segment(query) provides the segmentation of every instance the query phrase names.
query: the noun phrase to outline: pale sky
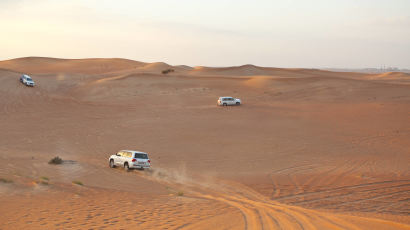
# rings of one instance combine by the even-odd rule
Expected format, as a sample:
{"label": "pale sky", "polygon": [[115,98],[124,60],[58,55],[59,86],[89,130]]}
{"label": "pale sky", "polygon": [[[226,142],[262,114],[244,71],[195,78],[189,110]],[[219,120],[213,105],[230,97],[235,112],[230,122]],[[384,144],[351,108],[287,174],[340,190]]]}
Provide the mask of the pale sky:
{"label": "pale sky", "polygon": [[173,65],[177,64],[215,66],[227,66],[249,64],[264,66],[318,68],[330,67],[341,68],[358,68],[388,66],[403,68],[410,68],[410,0],[240,0],[75,0],[0,0],[0,60],[28,56],[41,56],[65,58],[116,57],[132,59],[147,62],[163,61]]}

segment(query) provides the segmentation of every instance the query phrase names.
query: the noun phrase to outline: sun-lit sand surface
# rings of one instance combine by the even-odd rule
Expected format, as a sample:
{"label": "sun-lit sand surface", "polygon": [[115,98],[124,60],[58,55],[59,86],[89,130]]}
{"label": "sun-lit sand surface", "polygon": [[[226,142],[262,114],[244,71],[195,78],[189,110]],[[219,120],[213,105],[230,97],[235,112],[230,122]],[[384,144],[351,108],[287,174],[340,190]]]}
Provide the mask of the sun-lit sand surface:
{"label": "sun-lit sand surface", "polygon": [[[310,69],[263,68],[251,65],[223,68],[172,66],[162,63],[145,63],[121,59],[93,59],[71,60],[44,58],[23,58],[0,62],[0,207],[0,229],[297,229],[410,229],[410,75],[403,73],[367,74],[359,73],[341,73]],[[120,149],[133,149],[149,152],[152,162],[152,170],[126,172],[120,168],[112,169],[108,167],[108,157]],[[216,107],[216,101],[219,96],[232,96],[241,98],[244,105],[232,107]],[[33,88],[26,87],[19,82],[20,73],[30,74],[38,85]],[[61,165],[51,165],[46,162],[57,155],[67,161]],[[171,67],[175,72],[165,75],[160,72]],[[75,184],[71,181],[81,181],[83,185]]]}

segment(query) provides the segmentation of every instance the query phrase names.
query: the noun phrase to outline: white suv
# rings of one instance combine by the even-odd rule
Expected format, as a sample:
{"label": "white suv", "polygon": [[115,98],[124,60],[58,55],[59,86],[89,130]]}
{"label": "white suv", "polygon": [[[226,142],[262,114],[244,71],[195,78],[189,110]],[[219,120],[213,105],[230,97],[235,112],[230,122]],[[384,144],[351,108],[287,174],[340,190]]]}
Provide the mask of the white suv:
{"label": "white suv", "polygon": [[219,97],[217,104],[217,105],[222,106],[235,105],[239,105],[241,104],[241,100],[237,98],[229,97]]}
{"label": "white suv", "polygon": [[20,78],[20,82],[26,85],[26,86],[30,86],[34,87],[35,84],[31,77],[27,75],[23,74]]}
{"label": "white suv", "polygon": [[126,150],[122,150],[115,154],[116,155],[111,155],[109,159],[109,165],[111,168],[115,168],[117,166],[121,166],[128,170],[132,168],[137,168],[141,169],[150,168],[151,164],[150,165],[151,162],[149,158],[148,159],[148,154],[143,152],[138,151]]}

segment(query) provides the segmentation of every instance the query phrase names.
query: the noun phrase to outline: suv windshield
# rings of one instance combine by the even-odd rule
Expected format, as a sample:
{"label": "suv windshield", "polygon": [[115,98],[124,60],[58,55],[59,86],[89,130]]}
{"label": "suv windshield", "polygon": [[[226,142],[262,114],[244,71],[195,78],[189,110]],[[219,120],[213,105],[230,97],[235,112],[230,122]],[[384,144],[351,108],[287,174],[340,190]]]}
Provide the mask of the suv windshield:
{"label": "suv windshield", "polygon": [[26,78],[27,81],[32,81],[32,79],[30,78]]}
{"label": "suv windshield", "polygon": [[141,153],[135,153],[135,154],[134,158],[143,159],[148,159],[148,158],[147,154]]}

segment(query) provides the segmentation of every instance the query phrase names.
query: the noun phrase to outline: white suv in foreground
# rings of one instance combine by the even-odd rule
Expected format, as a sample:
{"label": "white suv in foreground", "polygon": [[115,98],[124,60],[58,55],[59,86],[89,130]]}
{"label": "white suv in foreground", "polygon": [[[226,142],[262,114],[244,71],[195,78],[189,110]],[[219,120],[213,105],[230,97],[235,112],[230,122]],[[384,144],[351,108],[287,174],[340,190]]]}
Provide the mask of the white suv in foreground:
{"label": "white suv in foreground", "polygon": [[35,87],[34,86],[35,84],[31,77],[27,75],[23,74],[20,78],[20,82],[27,86]]}
{"label": "white suv in foreground", "polygon": [[126,150],[122,150],[115,154],[116,155],[111,155],[109,159],[109,165],[112,169],[113,168],[117,166],[121,166],[128,170],[132,168],[137,168],[141,169],[150,168],[151,164],[150,165],[151,162],[149,158],[148,159],[148,154],[143,152],[138,151]]}
{"label": "white suv in foreground", "polygon": [[217,105],[222,106],[235,105],[239,105],[241,104],[241,100],[237,98],[229,97],[219,97],[217,104]]}

